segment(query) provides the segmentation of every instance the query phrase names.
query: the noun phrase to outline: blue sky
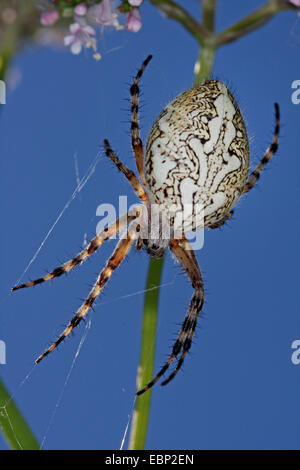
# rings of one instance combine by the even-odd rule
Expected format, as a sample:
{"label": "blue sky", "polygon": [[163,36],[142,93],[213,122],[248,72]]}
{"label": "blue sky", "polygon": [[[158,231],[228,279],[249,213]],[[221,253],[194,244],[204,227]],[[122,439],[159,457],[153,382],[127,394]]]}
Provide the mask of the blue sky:
{"label": "blue sky", "polygon": [[[73,200],[23,279],[35,278],[77,253],[85,237],[93,238],[99,219],[95,212],[100,203],[118,203],[118,195],[128,195],[130,204],[136,201],[132,190],[102,153],[102,141],[108,137],[120,157],[128,166],[134,167],[129,134],[129,83],[144,58],[151,53],[154,57],[143,78],[142,136],[145,141],[155,118],[168,101],[192,85],[194,64],[198,53],[197,44],[177,23],[165,19],[146,1],[142,11],[144,25],[138,34],[106,31],[101,42],[102,60],[97,63],[87,54],[79,57],[45,48],[27,48],[16,58],[14,66],[22,71],[22,83],[9,95],[1,117],[1,211],[2,281],[0,287],[0,337],[7,345],[7,365],[0,365],[0,372],[35,433],[46,449],[114,449],[119,447],[133,404],[139,351],[143,293],[148,261],[146,254],[133,251],[109,283],[91,316],[91,327],[66,385],[66,380],[86,326],[78,327],[75,335],[32,371],[31,376],[21,383],[32,367],[35,359],[58,334],[80,304],[112,250],[115,242],[108,243],[86,263],[67,276],[47,285],[10,294],[9,289],[17,281],[76,187],[75,153],[81,178],[101,151],[99,161],[94,173],[80,194]],[[291,104],[292,82],[300,78],[300,19],[291,13],[282,13],[260,30],[218,51],[213,75],[229,84],[243,111],[251,143],[252,167],[257,163],[272,138],[275,100],[280,104],[282,120],[279,151],[254,190],[238,204],[234,219],[220,230],[206,232],[204,246],[197,254],[206,287],[206,302],[195,342],[182,372],[166,387],[154,387],[147,449],[300,449],[300,366],[291,364],[292,342],[300,338],[299,291],[299,231],[300,173],[299,140],[300,105]],[[163,363],[187,308],[193,290],[169,255],[164,266],[159,312],[156,369]],[[246,2],[220,1],[216,26],[221,30],[263,3],[259,1]],[[183,2],[194,14],[198,15],[198,1]],[[0,436],[0,448],[7,447]]]}

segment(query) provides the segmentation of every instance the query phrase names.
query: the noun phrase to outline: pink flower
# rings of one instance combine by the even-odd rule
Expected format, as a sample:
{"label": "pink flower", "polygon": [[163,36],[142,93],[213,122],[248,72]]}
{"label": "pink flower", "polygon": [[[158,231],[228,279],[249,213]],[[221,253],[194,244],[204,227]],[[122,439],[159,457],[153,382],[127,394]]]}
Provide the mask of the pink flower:
{"label": "pink flower", "polygon": [[300,7],[300,0],[290,0],[290,3],[294,4],[296,6]]}
{"label": "pink flower", "polygon": [[92,19],[97,23],[104,24],[102,25],[108,26],[112,26],[119,27],[119,24],[117,18],[117,14],[112,11],[110,0],[102,0],[102,2],[93,6],[89,9],[89,13]]}
{"label": "pink flower", "polygon": [[142,4],[143,0],[128,0],[129,4],[134,7],[138,7]]}
{"label": "pink flower", "polygon": [[141,15],[139,9],[137,8],[132,8],[129,13],[127,19],[126,26],[129,31],[137,33],[135,32],[137,32],[141,29],[142,25]]}
{"label": "pink flower", "polygon": [[41,24],[43,24],[45,26],[52,26],[57,21],[59,17],[59,13],[55,10],[51,11],[46,11],[41,14],[41,20],[40,18]]}
{"label": "pink flower", "polygon": [[85,16],[87,12],[87,7],[85,3],[83,2],[79,4],[74,8],[74,14],[80,16]]}
{"label": "pink flower", "polygon": [[64,37],[64,42],[65,46],[71,46],[71,52],[76,55],[80,53],[82,49],[82,46],[89,47],[93,47],[94,50],[96,50],[96,40],[94,37],[96,33],[93,27],[89,26],[83,21],[79,24],[78,22],[71,24],[69,28],[71,34]]}

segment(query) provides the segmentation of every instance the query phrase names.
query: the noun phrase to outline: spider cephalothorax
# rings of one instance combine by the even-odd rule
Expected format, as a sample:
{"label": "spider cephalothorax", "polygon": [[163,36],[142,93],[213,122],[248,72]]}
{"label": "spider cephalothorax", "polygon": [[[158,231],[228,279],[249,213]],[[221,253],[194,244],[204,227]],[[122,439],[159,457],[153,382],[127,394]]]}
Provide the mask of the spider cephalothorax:
{"label": "spider cephalothorax", "polygon": [[35,362],[40,361],[60,344],[81,321],[86,315],[114,271],[126,256],[135,240],[137,249],[145,248],[149,255],[160,258],[168,247],[184,269],[194,289],[190,304],[180,331],[167,361],[151,382],[136,393],[141,394],[154,385],[179,355],[177,365],[162,385],[167,384],[177,374],[191,346],[198,318],[204,303],[204,291],[201,273],[195,254],[185,236],[187,232],[198,230],[205,227],[219,228],[233,215],[233,208],[239,198],[254,187],[264,167],[277,150],[279,130],[279,106],[275,104],[276,123],[273,140],[255,170],[249,176],[249,149],[247,133],[240,110],[228,88],[220,81],[208,81],[181,94],[162,111],[152,128],[147,141],[145,157],[141,140],[138,115],[140,78],[151,57],[150,55],[141,66],[130,89],[132,118],[131,123],[132,146],[140,179],[121,162],[106,139],[104,143],[106,154],[126,177],[142,203],[120,218],[97,235],[76,257],[39,279],[13,287],[14,290],[35,285],[62,275],[80,264],[100,247],[103,242],[127,227],[126,233],[120,239],[112,255],[99,275],[87,298],[59,337]]}

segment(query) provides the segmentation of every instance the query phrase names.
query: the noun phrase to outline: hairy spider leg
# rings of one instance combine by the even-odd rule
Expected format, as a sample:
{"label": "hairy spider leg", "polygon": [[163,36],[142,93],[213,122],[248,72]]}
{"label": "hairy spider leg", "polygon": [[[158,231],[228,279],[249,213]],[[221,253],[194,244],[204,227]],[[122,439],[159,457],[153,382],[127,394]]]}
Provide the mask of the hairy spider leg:
{"label": "hairy spider leg", "polygon": [[166,380],[162,382],[162,386],[168,383],[176,376],[184,361],[185,357],[191,346],[198,318],[204,303],[204,289],[203,282],[199,266],[193,251],[187,249],[188,245],[187,241],[182,245],[178,239],[172,239],[169,244],[170,249],[184,269],[189,278],[194,289],[194,293],[191,300],[188,311],[186,315],[180,331],[171,353],[168,359],[156,376],[142,389],[137,392],[137,395],[141,395],[152,387],[168,369],[180,352],[182,353],[174,370]]}
{"label": "hairy spider leg", "polygon": [[36,363],[38,363],[58,346],[74,329],[86,315],[110,278],[112,274],[119,266],[128,253],[136,237],[136,226],[134,222],[127,230],[126,236],[127,237],[120,239],[112,255],[99,275],[94,285],[87,298],[71,320],[68,325],[56,341],[36,359]]}
{"label": "hairy spider leg", "polygon": [[136,215],[127,213],[107,227],[98,235],[92,239],[88,246],[73,258],[44,276],[35,280],[12,287],[12,291],[37,285],[60,276],[68,272],[84,261],[90,256],[97,251],[100,246],[107,240],[113,236],[124,228],[137,217],[138,213]]}
{"label": "hairy spider leg", "polygon": [[139,84],[140,80],[144,71],[144,70],[152,58],[152,55],[149,55],[145,60],[138,71],[136,76],[130,88],[131,102],[131,139],[133,152],[135,156],[136,164],[138,172],[141,178],[144,185],[146,186],[144,171],[143,144],[140,136],[139,117],[138,113],[139,107],[139,93],[140,95]]}
{"label": "hairy spider leg", "polygon": [[148,197],[140,182],[134,172],[131,170],[124,164],[121,161],[114,151],[112,149],[108,140],[104,139],[104,145],[106,154],[112,161],[117,167],[120,172],[123,173],[139,198],[144,202],[148,200]]}

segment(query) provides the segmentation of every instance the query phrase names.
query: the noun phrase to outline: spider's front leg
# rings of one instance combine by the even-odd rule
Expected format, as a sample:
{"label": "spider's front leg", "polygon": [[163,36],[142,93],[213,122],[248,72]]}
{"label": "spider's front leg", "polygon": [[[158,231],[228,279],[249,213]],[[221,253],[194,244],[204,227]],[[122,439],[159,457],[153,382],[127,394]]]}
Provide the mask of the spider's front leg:
{"label": "spider's front leg", "polygon": [[[42,277],[27,283],[23,283],[12,288],[13,291],[28,287],[34,286],[65,274],[84,261],[91,255],[101,246],[103,242],[122,230],[126,226],[136,218],[140,214],[134,215],[127,214],[121,217],[93,239],[86,248],[76,255],[73,259],[68,261],[61,266],[58,267],[46,275]],[[139,180],[132,170],[131,170],[124,164],[121,161],[111,147],[107,139],[104,139],[104,145],[106,154],[113,162],[117,167],[121,173],[123,173],[140,199],[144,203],[149,199]],[[136,80],[140,78],[143,68],[141,68],[136,78]],[[145,65],[147,61],[143,63]]]}
{"label": "spider's front leg", "polygon": [[164,365],[151,382],[150,382],[142,389],[137,392],[138,396],[150,389],[168,369],[180,352],[182,353],[174,370],[166,380],[161,383],[165,385],[173,379],[183,364],[185,357],[191,346],[198,318],[204,303],[204,288],[200,269],[195,256],[188,243],[186,240],[180,241],[176,239],[170,240],[169,247],[175,256],[184,269],[189,278],[194,289],[194,293],[190,303],[189,308],[176,341],[173,347],[172,352]]}
{"label": "spider's front leg", "polygon": [[148,199],[144,189],[141,184],[135,173],[131,170],[124,164],[122,162],[117,155],[112,149],[108,140],[104,139],[104,145],[106,154],[116,166],[120,172],[124,174],[134,190],[137,196],[144,202]]}
{"label": "spider's front leg", "polygon": [[128,253],[136,237],[137,226],[135,221],[127,228],[126,236],[120,239],[112,255],[99,275],[96,282],[85,301],[59,337],[44,353],[37,358],[36,363],[38,363],[58,346],[74,329],[85,317],[88,312],[110,278],[113,272],[121,263]]}
{"label": "spider's front leg", "polygon": [[134,214],[134,210],[122,216],[117,220],[106,228],[89,243],[87,247],[74,257],[73,259],[66,262],[61,266],[56,268],[45,276],[29,282],[18,285],[13,287],[12,290],[13,291],[37,285],[65,274],[86,260],[90,256],[97,251],[100,246],[107,240],[113,236],[117,233],[121,231],[130,223],[139,216],[140,212],[140,208],[138,206]]}
{"label": "spider's front leg", "polygon": [[[150,54],[144,61],[138,71],[130,88],[131,102],[131,142],[138,172],[143,184],[146,186],[144,171],[144,165],[143,144],[140,137],[139,114],[139,99],[140,91],[139,86],[140,80],[146,67],[152,58]],[[139,198],[144,202],[147,200],[147,196],[142,185],[133,171],[123,164],[111,147],[107,139],[105,139],[104,144],[106,155],[112,160],[119,170],[123,173],[130,183]]]}
{"label": "spider's front leg", "polygon": [[140,95],[139,84],[140,80],[144,71],[144,70],[152,58],[152,55],[149,55],[145,60],[138,71],[134,80],[130,88],[131,102],[131,137],[132,147],[135,157],[137,169],[140,176],[144,185],[146,185],[145,177],[144,172],[144,168],[143,145],[140,136],[139,117],[138,113],[139,109],[139,93]]}
{"label": "spider's front leg", "polygon": [[[131,141],[138,172],[144,185],[146,184],[144,173],[144,166],[143,145],[140,136],[139,117],[138,113],[139,109],[139,83],[145,68],[150,61],[152,57],[150,54],[143,63],[138,71],[130,88],[131,102]],[[147,196],[140,182],[134,172],[124,165],[112,149],[107,139],[104,139],[104,145],[106,154],[126,177],[140,199],[144,202],[147,200]]]}

